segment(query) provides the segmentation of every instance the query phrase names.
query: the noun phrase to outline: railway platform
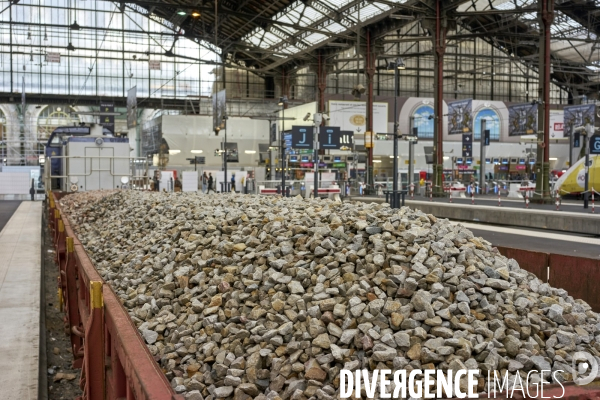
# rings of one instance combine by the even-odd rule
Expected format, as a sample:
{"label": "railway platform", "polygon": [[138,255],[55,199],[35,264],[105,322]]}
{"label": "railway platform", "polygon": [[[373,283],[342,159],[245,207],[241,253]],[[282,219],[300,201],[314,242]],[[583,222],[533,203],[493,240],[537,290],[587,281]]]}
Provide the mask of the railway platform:
{"label": "railway platform", "polygon": [[25,201],[20,203],[0,233],[0,338],[0,367],[3,372],[0,376],[1,398],[7,400],[38,399],[39,361],[40,329],[41,242],[42,202]]}

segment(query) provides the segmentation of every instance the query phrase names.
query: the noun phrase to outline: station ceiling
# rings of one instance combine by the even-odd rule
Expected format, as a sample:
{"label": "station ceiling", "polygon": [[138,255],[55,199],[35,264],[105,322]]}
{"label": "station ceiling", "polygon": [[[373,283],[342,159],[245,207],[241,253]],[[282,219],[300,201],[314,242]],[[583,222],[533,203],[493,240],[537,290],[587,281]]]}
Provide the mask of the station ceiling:
{"label": "station ceiling", "polygon": [[[373,39],[383,39],[386,35],[415,20],[434,17],[436,0],[169,0],[165,1],[141,0],[121,4],[139,12],[158,16],[171,22],[182,35],[214,46],[230,61],[264,74],[276,73],[277,69],[289,69],[313,62],[318,51],[331,54],[356,45],[358,40],[365,41],[365,30],[370,29]],[[448,20],[468,28],[474,36],[484,38],[508,54],[535,68],[539,45],[538,1],[534,0],[455,0],[441,2]],[[600,31],[600,0],[566,0],[555,2],[555,14],[552,38],[553,79],[583,91],[596,90],[600,80],[600,46],[597,35]]]}

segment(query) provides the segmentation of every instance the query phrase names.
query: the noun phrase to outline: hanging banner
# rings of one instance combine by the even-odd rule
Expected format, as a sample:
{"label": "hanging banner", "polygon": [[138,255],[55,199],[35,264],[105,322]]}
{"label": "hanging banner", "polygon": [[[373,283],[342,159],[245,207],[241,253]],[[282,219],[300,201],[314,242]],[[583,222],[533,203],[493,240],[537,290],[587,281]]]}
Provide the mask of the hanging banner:
{"label": "hanging banner", "polygon": [[213,129],[219,128],[220,129],[226,129],[226,122],[223,118],[226,113],[226,90],[224,89],[217,93],[213,94]]}
{"label": "hanging banner", "polygon": [[50,52],[46,53],[45,61],[48,63],[59,63],[60,65],[61,59],[61,54],[59,53],[53,52]]}
{"label": "hanging banner", "polygon": [[162,117],[159,117],[152,120],[150,120],[144,123],[141,130],[141,155],[146,158],[149,155],[158,154],[160,149],[160,145],[162,140]]}
{"label": "hanging banner", "polygon": [[595,125],[595,104],[586,104],[584,105],[564,106],[564,137],[570,137],[572,134],[575,128],[589,124]]}
{"label": "hanging banner", "polygon": [[[110,115],[100,116],[101,123],[99,124],[110,130],[114,135],[115,131],[114,127],[115,125],[115,115],[108,116]],[[100,112],[110,113],[114,112],[114,103],[110,102],[100,102]]]}
{"label": "hanging banner", "polygon": [[565,137],[564,132],[564,114],[562,110],[550,110],[550,139],[557,139]]}
{"label": "hanging banner", "polygon": [[508,106],[507,108],[509,112],[509,136],[519,136],[536,134],[538,129],[538,104],[522,104],[520,105],[516,105]]}
{"label": "hanging banner", "polygon": [[137,87],[135,86],[128,90],[127,97],[127,129],[135,128],[137,125]]}
{"label": "hanging banner", "polygon": [[150,60],[148,61],[149,69],[152,70],[161,70],[161,62],[157,60]]}
{"label": "hanging banner", "polygon": [[472,98],[467,100],[461,100],[448,103],[448,135],[458,134],[473,133],[472,102]]}

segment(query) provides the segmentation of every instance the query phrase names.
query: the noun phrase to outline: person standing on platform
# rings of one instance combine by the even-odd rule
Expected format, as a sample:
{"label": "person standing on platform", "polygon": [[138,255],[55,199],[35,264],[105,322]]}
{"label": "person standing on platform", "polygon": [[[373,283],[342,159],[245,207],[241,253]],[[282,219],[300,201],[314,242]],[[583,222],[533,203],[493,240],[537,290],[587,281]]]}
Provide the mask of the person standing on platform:
{"label": "person standing on platform", "polygon": [[235,176],[236,175],[232,174],[231,179],[231,192],[235,192],[236,191],[235,188],[236,190],[235,183]]}
{"label": "person standing on platform", "polygon": [[214,182],[213,180],[212,173],[209,173],[208,182],[208,184],[207,195],[212,189],[214,193],[213,182]]}
{"label": "person standing on platform", "polygon": [[207,189],[208,181],[208,177],[206,174],[206,172],[203,172],[202,181],[202,192],[204,193],[208,193],[208,187]]}

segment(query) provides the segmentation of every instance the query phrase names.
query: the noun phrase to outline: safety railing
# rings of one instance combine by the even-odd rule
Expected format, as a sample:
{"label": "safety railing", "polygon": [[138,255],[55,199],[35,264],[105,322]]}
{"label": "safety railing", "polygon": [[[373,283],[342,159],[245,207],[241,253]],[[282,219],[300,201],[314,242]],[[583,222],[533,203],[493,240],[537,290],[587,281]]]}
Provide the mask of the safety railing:
{"label": "safety railing", "polygon": [[56,251],[56,259],[59,269],[58,295],[61,308],[65,313],[65,332],[70,336],[73,356],[73,366],[81,369],[80,387],[83,392],[81,399],[89,400],[120,399],[160,399],[183,400],[183,396],[175,394],[168,381],[146,346],[136,327],[114,292],[103,280],[96,270],[58,204],[60,196],[48,192],[49,227]]}

